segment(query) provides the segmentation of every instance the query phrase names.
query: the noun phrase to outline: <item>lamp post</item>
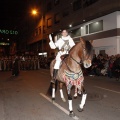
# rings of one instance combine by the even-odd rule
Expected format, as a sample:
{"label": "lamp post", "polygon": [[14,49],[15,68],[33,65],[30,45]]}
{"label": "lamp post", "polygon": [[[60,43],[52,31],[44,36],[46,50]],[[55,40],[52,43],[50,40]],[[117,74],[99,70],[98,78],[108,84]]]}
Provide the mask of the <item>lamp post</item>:
{"label": "lamp post", "polygon": [[[41,17],[41,29],[42,35],[41,33],[42,42],[41,40],[42,44],[41,42],[42,46],[42,54],[44,52],[43,49],[43,23],[44,25],[43,20],[43,5],[41,8],[41,16],[40,14],[36,8],[31,10],[31,14],[36,17],[40,17],[39,18]],[[43,3],[42,2],[42,4],[43,4]]]}
{"label": "lamp post", "polygon": [[[39,17],[39,13],[37,9],[35,8],[31,10],[31,15],[35,17],[35,25],[36,27],[37,19]],[[37,53],[38,51],[38,42],[37,44]],[[36,17],[37,17],[37,18],[36,19]]]}

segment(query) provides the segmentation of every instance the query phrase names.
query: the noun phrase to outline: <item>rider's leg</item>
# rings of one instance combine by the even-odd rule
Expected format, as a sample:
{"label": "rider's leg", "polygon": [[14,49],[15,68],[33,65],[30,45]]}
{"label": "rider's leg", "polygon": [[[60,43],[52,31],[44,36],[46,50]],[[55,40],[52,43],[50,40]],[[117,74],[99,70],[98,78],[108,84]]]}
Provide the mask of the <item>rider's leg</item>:
{"label": "rider's leg", "polygon": [[58,72],[61,61],[60,60],[56,60],[56,62],[54,66],[53,73],[53,79],[50,81],[53,83],[55,83],[57,74]]}
{"label": "rider's leg", "polygon": [[59,51],[56,57],[56,61],[54,67],[53,74],[53,78],[51,82],[55,83],[57,74],[58,71],[62,60],[61,61],[61,56],[65,54],[66,52]]}
{"label": "rider's leg", "polygon": [[56,80],[56,76],[57,76],[58,69],[54,69],[53,72],[53,79]]}

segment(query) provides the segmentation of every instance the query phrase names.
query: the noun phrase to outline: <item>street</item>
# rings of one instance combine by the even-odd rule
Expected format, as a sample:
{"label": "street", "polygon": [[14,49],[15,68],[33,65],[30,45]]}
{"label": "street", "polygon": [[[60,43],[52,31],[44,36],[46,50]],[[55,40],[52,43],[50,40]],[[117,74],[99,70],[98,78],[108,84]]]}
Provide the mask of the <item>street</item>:
{"label": "street", "polygon": [[[11,72],[0,72],[0,120],[73,120],[73,118],[71,118],[63,111],[58,107],[50,102],[49,100],[42,96],[43,95],[47,96],[46,95],[50,82],[50,77],[49,70],[43,69],[39,69],[41,70],[29,71],[20,71],[20,75],[17,77],[11,76]],[[102,76],[100,77],[96,76],[94,77],[86,76],[85,79],[85,87],[87,91],[88,94],[86,103],[83,112],[78,112],[77,109],[79,102],[80,104],[81,97],[77,97],[77,99],[73,99],[73,108],[76,115],[79,119],[80,120],[120,120],[120,80],[119,82],[115,81],[115,78],[110,78]],[[61,99],[59,93],[59,89],[58,89],[56,94],[56,98],[55,102],[63,108],[63,109],[68,110],[68,102],[64,103]],[[64,94],[67,101],[67,99],[66,90],[64,85]],[[47,98],[51,98],[48,95]],[[72,93],[74,94],[74,90],[72,90],[73,92]]]}

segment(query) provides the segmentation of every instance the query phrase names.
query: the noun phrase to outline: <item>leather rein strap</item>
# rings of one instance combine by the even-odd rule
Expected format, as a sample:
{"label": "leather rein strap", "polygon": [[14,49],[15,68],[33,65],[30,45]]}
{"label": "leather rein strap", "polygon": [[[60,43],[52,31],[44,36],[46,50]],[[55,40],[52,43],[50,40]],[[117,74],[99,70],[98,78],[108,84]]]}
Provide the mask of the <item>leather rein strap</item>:
{"label": "leather rein strap", "polygon": [[[70,68],[66,62],[65,61],[65,60],[68,56],[63,60],[67,67],[69,71],[75,73],[75,74],[79,74],[79,72],[77,73],[70,69]],[[73,58],[71,59],[77,63],[77,64],[81,65],[83,63],[76,61],[78,60],[76,60],[70,55],[69,54],[70,58]]]}

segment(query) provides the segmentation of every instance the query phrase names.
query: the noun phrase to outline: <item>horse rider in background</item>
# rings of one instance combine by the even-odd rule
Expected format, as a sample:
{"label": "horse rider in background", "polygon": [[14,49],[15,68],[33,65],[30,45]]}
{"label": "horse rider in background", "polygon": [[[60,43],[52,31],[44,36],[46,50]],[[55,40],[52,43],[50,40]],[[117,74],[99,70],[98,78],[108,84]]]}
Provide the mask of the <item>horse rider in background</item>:
{"label": "horse rider in background", "polygon": [[59,50],[57,54],[55,59],[56,61],[54,65],[53,76],[53,78],[51,82],[55,83],[57,73],[60,67],[61,61],[62,61],[61,58],[62,55],[68,54],[69,51],[75,44],[73,40],[70,36],[69,34],[68,36],[68,31],[66,30],[62,30],[61,36],[62,35],[55,43],[53,42],[51,34],[49,36],[50,41],[49,44],[51,48],[52,49],[56,49],[57,48]]}

